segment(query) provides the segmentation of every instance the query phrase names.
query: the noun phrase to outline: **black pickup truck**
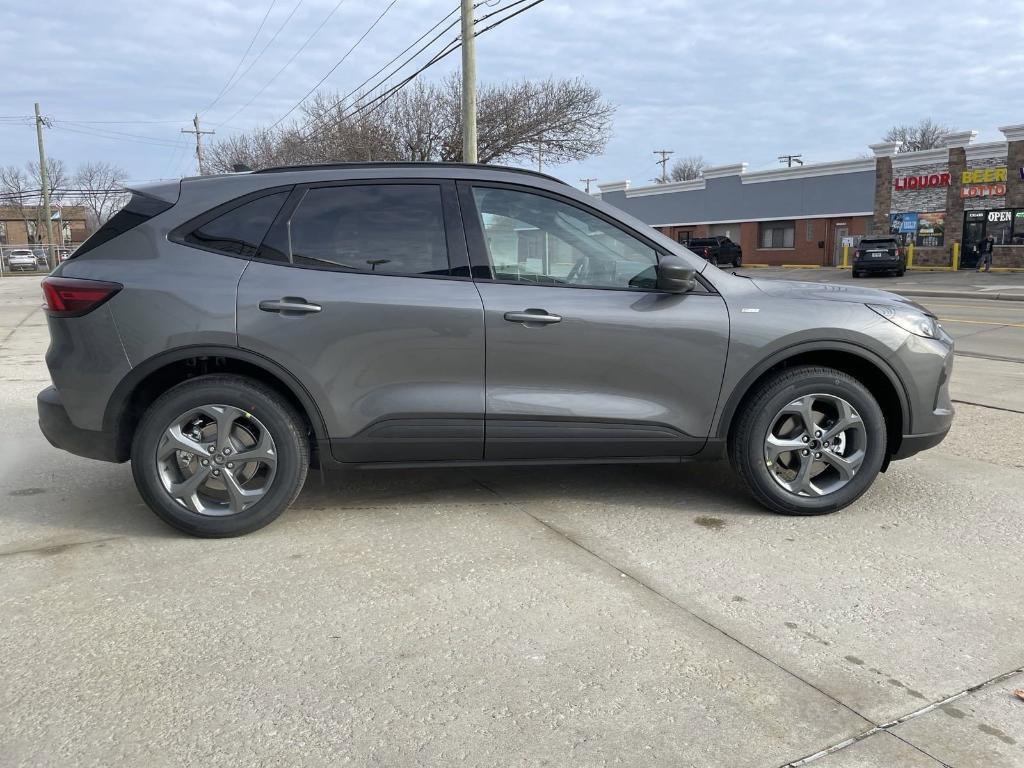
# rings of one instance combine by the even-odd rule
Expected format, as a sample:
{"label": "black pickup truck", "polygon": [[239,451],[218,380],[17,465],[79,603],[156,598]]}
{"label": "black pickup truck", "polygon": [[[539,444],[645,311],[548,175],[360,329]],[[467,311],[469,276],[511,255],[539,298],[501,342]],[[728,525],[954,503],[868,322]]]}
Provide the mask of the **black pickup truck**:
{"label": "black pickup truck", "polygon": [[741,247],[726,236],[715,236],[713,237],[693,238],[686,244],[688,249],[707,260],[714,265],[718,266],[727,264],[733,267],[740,267],[742,259]]}

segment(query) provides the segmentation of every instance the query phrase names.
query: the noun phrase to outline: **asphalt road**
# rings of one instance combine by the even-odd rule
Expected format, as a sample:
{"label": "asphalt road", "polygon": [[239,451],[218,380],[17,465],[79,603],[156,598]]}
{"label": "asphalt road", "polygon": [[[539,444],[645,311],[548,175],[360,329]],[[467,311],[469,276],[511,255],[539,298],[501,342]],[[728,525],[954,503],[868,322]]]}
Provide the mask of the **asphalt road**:
{"label": "asphalt road", "polygon": [[[45,326],[33,280],[0,281],[0,624],[0,765],[291,766],[380,765],[783,766],[828,750],[814,768],[1024,766],[1024,703],[1011,690],[1024,687],[1024,441],[1024,365],[961,355],[952,381],[959,412],[949,439],[930,452],[892,466],[857,505],[833,516],[802,519],[770,515],[748,500],[725,465],[313,473],[296,505],[271,527],[241,539],[202,542],[170,531],[140,503],[127,466],[95,463],[50,449],[35,427],[34,395],[45,383]],[[940,312],[963,340],[1021,357],[1020,336],[978,338],[1011,326],[999,309],[943,305]],[[999,323],[973,335],[965,319]]]}

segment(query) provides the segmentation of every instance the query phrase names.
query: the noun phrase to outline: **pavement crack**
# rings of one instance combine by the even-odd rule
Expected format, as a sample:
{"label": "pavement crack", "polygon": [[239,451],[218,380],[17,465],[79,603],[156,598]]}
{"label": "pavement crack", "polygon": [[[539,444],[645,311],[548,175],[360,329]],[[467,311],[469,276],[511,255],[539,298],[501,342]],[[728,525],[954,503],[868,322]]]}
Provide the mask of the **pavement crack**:
{"label": "pavement crack", "polygon": [[[647,583],[626,568],[620,566],[583,544],[561,529],[539,518],[530,512],[520,508],[521,512],[552,532],[590,555],[659,598],[687,614],[711,629],[735,643],[789,676],[819,693],[824,697],[868,723],[874,726],[869,732],[873,732],[877,727],[872,720],[853,708],[763,653],[757,650],[685,605],[673,599],[655,587]],[[860,738],[859,735],[852,738]]]}
{"label": "pavement crack", "polygon": [[26,322],[30,318],[37,312],[42,310],[41,305],[34,308],[30,311],[14,326],[7,333],[0,341],[0,349],[2,349],[7,342]]}
{"label": "pavement crack", "polygon": [[946,768],[950,768],[945,763],[914,744],[892,732],[891,729],[987,687],[998,683],[1024,671],[1024,666],[1000,674],[924,706],[893,720],[876,726],[862,733],[792,762],[784,764],[779,768],[799,768],[821,758],[839,751],[877,733],[889,733]]}
{"label": "pavement crack", "polygon": [[976,402],[957,399],[953,398],[952,401],[953,403],[969,405],[982,408],[1007,412],[1022,414],[1024,414],[1024,410],[1015,409],[1001,406],[988,405]]}

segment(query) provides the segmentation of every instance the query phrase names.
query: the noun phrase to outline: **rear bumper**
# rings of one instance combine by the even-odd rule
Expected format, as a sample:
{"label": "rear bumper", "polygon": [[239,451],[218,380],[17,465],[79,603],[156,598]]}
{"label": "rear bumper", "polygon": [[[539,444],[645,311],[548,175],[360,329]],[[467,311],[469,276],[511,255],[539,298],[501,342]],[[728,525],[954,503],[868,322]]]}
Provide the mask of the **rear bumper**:
{"label": "rear bumper", "polygon": [[949,426],[939,431],[923,434],[905,435],[902,437],[899,449],[893,454],[892,459],[897,460],[908,458],[922,451],[926,450],[935,446],[942,442],[949,432]]}
{"label": "rear bumper", "polygon": [[121,461],[117,456],[115,435],[109,433],[82,429],[75,426],[71,421],[55,387],[49,386],[37,395],[37,406],[40,430],[50,443],[55,447],[86,458],[112,462]]}
{"label": "rear bumper", "polygon": [[867,272],[876,271],[897,271],[905,268],[904,263],[900,260],[864,260],[854,262],[853,268],[859,271]]}

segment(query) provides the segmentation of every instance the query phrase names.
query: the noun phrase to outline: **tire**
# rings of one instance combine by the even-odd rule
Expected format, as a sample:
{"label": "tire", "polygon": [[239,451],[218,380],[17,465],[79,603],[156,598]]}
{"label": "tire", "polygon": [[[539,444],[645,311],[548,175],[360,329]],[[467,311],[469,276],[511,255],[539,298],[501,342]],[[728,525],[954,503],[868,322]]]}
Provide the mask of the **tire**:
{"label": "tire", "polygon": [[853,269],[851,275],[853,279],[856,279],[860,277],[862,273],[855,269]]}
{"label": "tire", "polygon": [[708,258],[708,260],[712,265],[717,267],[719,264],[718,256],[717,255],[713,255]]}
{"label": "tire", "polygon": [[740,268],[742,265],[742,258],[740,255],[736,255],[734,259],[733,264],[733,268]]}
{"label": "tire", "polygon": [[[309,466],[310,446],[304,422],[291,404],[265,385],[242,376],[218,374],[201,376],[178,384],[156,399],[144,414],[136,430],[131,448],[132,472],[141,497],[157,516],[176,529],[200,537],[216,538],[243,535],[271,523],[294,501],[303,487]],[[172,489],[186,487],[201,471],[206,479],[194,495],[181,502],[170,494]],[[252,460],[230,471],[231,454],[253,456]],[[191,433],[179,426],[179,441],[168,440],[171,427],[188,422]],[[225,415],[227,440],[222,444],[217,414]],[[174,450],[175,445],[196,446],[196,451]],[[230,484],[235,493],[229,492],[229,476],[237,481]],[[204,445],[211,455],[203,454]],[[161,459],[161,452],[171,454]],[[201,469],[202,461],[210,466]]]}
{"label": "tire", "polygon": [[905,274],[905,269],[901,269],[896,272],[896,276],[899,277],[903,277]]}
{"label": "tire", "polygon": [[[743,402],[729,439],[729,460],[756,500],[770,510],[781,514],[806,516],[832,513],[853,503],[868,489],[881,469],[887,449],[887,429],[883,414],[876,400],[862,383],[848,374],[826,367],[803,366],[776,373],[757,386]],[[845,454],[817,447],[808,460],[812,466],[825,467],[811,484],[813,491],[806,495],[785,488],[775,473],[786,474],[783,464],[797,459],[803,467],[803,460],[796,451],[777,454],[774,465],[769,458],[767,439],[769,432],[786,416],[780,413],[796,403],[813,399],[823,405],[831,405],[830,398],[850,405],[851,427],[839,435]],[[860,464],[845,481],[834,465],[836,455],[848,466],[856,461],[858,454],[862,454]],[[820,419],[824,437],[828,436],[829,419]],[[791,438],[795,444],[801,441],[798,425]],[[826,454],[826,462],[815,462],[813,456]],[[798,484],[800,472],[797,476],[791,484]],[[793,416],[794,423],[799,425],[801,420]]]}

